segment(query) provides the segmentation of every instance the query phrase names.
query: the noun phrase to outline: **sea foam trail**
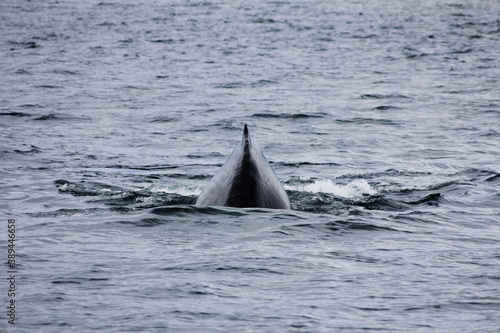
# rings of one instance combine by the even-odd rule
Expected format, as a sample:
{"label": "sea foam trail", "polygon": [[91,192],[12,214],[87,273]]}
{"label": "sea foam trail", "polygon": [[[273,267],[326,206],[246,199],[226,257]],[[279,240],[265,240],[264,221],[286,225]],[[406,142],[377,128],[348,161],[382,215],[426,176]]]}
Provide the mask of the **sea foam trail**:
{"label": "sea foam trail", "polygon": [[327,193],[332,194],[339,197],[349,198],[353,198],[360,197],[366,195],[374,195],[378,193],[377,191],[370,186],[366,180],[362,179],[357,179],[345,185],[339,185],[335,183],[329,179],[317,179],[314,183],[298,185],[285,185],[286,190],[300,191],[316,193]]}
{"label": "sea foam trail", "polygon": [[[345,198],[352,198],[361,197],[367,195],[376,195],[378,192],[370,186],[366,180],[362,179],[356,179],[345,185],[340,185],[335,183],[329,179],[317,179],[312,183],[304,184],[284,185],[285,190],[294,191],[316,193],[326,193]],[[190,196],[199,195],[203,187],[195,186],[167,185],[161,186],[156,185],[149,189],[153,192],[178,194],[185,196]]]}

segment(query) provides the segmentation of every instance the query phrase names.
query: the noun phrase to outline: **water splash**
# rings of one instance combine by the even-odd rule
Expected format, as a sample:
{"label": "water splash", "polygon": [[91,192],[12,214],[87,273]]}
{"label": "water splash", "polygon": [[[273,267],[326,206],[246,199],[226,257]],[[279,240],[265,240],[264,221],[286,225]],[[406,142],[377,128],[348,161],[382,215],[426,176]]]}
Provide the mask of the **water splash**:
{"label": "water splash", "polygon": [[327,193],[332,194],[339,197],[348,198],[355,198],[364,196],[369,195],[374,195],[378,192],[370,186],[366,180],[362,179],[356,179],[348,184],[344,185],[339,185],[335,183],[329,179],[318,179],[313,182],[315,183],[292,185],[285,185],[286,190],[300,191],[316,193]]}

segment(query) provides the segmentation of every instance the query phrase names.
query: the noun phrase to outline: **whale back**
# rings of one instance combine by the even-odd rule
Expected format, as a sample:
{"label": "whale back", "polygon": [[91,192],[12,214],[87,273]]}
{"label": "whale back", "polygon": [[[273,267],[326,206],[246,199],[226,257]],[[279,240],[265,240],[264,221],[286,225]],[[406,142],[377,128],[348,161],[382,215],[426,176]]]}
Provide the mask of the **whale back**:
{"label": "whale back", "polygon": [[247,125],[245,124],[241,143],[237,146],[221,168],[209,182],[198,197],[196,203],[198,205],[214,206],[245,207],[258,207],[280,209],[290,209],[290,202],[287,194],[268,162],[259,148],[254,145],[251,140]]}

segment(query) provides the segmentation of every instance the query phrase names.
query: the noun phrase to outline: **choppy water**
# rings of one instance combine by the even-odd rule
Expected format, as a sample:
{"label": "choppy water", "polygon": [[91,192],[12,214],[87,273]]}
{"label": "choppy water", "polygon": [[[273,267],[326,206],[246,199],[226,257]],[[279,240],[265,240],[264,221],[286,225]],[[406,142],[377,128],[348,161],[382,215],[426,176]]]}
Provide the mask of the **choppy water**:
{"label": "choppy water", "polygon": [[[3,277],[7,275],[7,218],[17,219],[17,326],[11,326],[3,314],[0,329],[15,332],[119,332],[136,331],[159,332],[333,332],[380,331],[500,332],[500,4],[497,0],[473,1],[253,1],[249,2],[147,1],[5,1],[0,2],[0,146]],[[254,141],[261,147],[290,195],[294,211],[192,206],[192,202],[240,140],[243,123],[248,123]],[[2,307],[8,303],[6,279],[1,280]]]}

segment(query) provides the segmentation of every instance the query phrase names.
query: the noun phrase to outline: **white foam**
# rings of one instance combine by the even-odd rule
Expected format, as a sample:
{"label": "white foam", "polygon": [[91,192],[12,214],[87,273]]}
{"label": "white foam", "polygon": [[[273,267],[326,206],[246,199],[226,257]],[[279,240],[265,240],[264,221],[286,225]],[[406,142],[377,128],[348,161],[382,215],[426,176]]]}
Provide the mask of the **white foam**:
{"label": "white foam", "polygon": [[196,186],[190,186],[174,185],[170,186],[164,185],[166,186],[161,186],[155,187],[155,188],[151,190],[155,192],[167,193],[178,194],[184,196],[186,196],[199,195],[201,191],[201,188]]}
{"label": "white foam", "polygon": [[291,186],[285,185],[285,189],[303,191],[315,193],[329,193],[339,197],[350,198],[360,197],[364,195],[372,195],[377,194],[377,191],[372,188],[365,179],[355,179],[350,183],[346,185],[341,185],[335,184],[332,180],[328,179],[317,179],[314,183],[302,185],[295,186]]}

